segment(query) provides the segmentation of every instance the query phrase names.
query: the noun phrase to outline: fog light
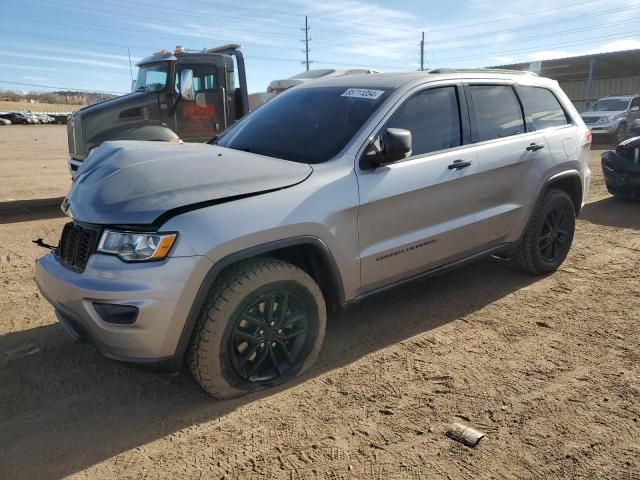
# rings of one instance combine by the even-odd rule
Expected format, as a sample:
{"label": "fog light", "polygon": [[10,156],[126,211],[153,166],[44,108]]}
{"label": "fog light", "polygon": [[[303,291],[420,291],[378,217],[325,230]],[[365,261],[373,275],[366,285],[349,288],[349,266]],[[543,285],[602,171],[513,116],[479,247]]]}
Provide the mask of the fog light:
{"label": "fog light", "polygon": [[139,310],[136,306],[112,304],[98,303],[93,302],[93,307],[104,322],[122,325],[130,325],[136,322]]}

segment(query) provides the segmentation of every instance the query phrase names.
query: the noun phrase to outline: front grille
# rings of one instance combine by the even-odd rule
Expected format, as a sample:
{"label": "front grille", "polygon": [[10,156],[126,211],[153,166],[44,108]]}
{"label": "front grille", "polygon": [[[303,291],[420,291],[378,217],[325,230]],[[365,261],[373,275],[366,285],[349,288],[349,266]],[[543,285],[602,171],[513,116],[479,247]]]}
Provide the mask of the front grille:
{"label": "front grille", "polygon": [[593,124],[597,122],[601,117],[602,116],[594,116],[590,117],[586,116],[588,117],[583,117],[583,121],[588,124]]}
{"label": "front grille", "polygon": [[81,225],[73,222],[69,222],[64,226],[60,242],[57,253],[63,265],[72,270],[78,272],[83,272],[91,255],[96,249],[99,233],[98,229]]}

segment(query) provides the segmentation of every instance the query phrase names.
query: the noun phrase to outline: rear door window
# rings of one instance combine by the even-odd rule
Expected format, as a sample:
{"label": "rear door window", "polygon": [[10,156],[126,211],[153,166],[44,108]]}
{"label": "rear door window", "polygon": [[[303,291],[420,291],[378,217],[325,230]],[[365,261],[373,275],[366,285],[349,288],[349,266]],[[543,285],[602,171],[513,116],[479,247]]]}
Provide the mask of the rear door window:
{"label": "rear door window", "polygon": [[531,118],[535,130],[541,130],[547,128],[562,126],[569,124],[566,114],[554,94],[546,88],[525,86],[518,87],[523,99],[527,113]]}
{"label": "rear door window", "polygon": [[469,89],[471,96],[471,115],[473,119],[474,141],[479,142],[512,136],[525,132],[523,113],[519,102],[512,87],[508,85],[470,85]]}
{"label": "rear door window", "polygon": [[422,91],[409,98],[392,116],[387,123],[386,128],[397,128],[409,130],[412,134],[412,156],[419,155],[455,147],[461,145],[461,129],[459,108],[456,88],[452,86],[434,88]]}

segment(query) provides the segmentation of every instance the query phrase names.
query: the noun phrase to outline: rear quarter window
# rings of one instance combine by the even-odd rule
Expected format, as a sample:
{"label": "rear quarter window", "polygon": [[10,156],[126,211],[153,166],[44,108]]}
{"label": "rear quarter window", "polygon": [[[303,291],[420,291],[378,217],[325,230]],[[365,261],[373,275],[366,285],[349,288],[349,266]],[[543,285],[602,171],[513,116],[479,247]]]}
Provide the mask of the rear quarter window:
{"label": "rear quarter window", "polygon": [[539,130],[566,125],[570,123],[564,110],[555,96],[551,91],[542,87],[522,86],[517,89],[522,96],[526,111],[532,121],[535,130]]}

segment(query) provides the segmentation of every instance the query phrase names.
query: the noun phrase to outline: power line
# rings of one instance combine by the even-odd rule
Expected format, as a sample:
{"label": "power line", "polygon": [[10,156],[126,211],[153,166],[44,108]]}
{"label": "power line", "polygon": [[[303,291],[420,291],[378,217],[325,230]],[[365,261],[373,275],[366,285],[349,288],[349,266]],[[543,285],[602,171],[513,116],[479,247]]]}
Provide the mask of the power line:
{"label": "power line", "polygon": [[[569,34],[593,30],[593,27],[589,26],[590,27],[583,27],[551,33],[526,37],[521,37],[516,40],[519,43],[535,40],[544,39],[559,36],[565,36]],[[469,46],[465,46],[465,49],[474,49],[490,47],[497,45],[514,44],[514,39],[502,41],[480,44],[474,44]],[[599,27],[624,25],[630,23],[636,23],[640,18],[640,17],[633,17],[622,21],[609,22],[598,25]],[[457,47],[437,48],[439,52],[451,50],[456,50],[460,48],[458,45]]]}
{"label": "power line", "polygon": [[435,29],[430,29],[429,32],[435,32],[446,31],[480,25],[497,22],[500,21],[511,20],[515,18],[525,17],[529,18],[529,17],[551,12],[562,10],[576,6],[580,6],[601,1],[603,0],[586,0],[588,1],[579,2],[546,9],[524,14],[519,14],[508,16],[499,17],[483,21],[463,24],[458,24],[454,26],[446,27]]}
{"label": "power line", "polygon": [[95,90],[85,90],[69,87],[64,87],[47,85],[26,83],[21,82],[9,81],[0,79],[0,83],[7,84],[25,86],[44,88],[47,88],[64,91],[70,91],[82,93],[94,93],[114,95],[123,95],[123,92],[111,92]]}

